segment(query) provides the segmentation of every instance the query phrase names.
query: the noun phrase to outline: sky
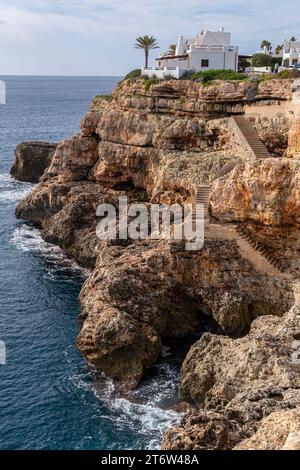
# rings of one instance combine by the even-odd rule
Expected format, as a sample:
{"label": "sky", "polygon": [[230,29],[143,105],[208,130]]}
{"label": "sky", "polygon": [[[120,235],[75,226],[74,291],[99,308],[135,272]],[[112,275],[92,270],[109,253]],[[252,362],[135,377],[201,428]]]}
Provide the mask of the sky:
{"label": "sky", "polygon": [[151,52],[150,65],[156,55],[167,50],[169,44],[176,42],[179,34],[193,38],[199,30],[217,30],[222,27],[232,33],[232,45],[239,45],[241,53],[249,53],[257,51],[262,40],[269,39],[275,47],[285,39],[294,36],[300,39],[300,2],[293,0],[205,0],[22,0],[0,0],[0,75],[123,75],[133,69],[143,65],[143,52],[132,47],[136,37],[146,34],[155,36],[160,46],[160,50]]}

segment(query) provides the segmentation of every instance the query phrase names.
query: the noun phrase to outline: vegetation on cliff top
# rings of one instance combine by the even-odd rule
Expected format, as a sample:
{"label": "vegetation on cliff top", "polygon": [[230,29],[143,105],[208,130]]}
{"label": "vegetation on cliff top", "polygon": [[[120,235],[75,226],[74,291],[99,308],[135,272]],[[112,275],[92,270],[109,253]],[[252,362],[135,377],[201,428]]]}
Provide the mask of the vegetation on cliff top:
{"label": "vegetation on cliff top", "polygon": [[144,86],[145,92],[149,91],[152,86],[159,83],[160,81],[157,77],[154,77],[150,78],[146,78],[144,84]]}
{"label": "vegetation on cliff top", "polygon": [[215,70],[211,69],[213,70],[202,71],[204,72],[198,72],[191,75],[191,79],[193,80],[200,81],[205,84],[211,82],[215,80],[229,80],[240,81],[248,79],[247,75],[241,73],[235,72],[232,70],[219,70],[215,69]]}
{"label": "vegetation on cliff top", "polygon": [[109,102],[112,101],[113,97],[112,95],[97,95],[96,94],[95,99],[101,99]]}
{"label": "vegetation on cliff top", "polygon": [[253,55],[251,61],[252,66],[255,67],[272,67],[272,71],[274,69],[276,64],[281,65],[282,58],[278,57],[274,57],[270,55],[262,53],[258,53]]}
{"label": "vegetation on cliff top", "polygon": [[140,77],[141,77],[141,69],[135,69],[131,71],[124,77],[124,80],[135,80]]}
{"label": "vegetation on cliff top", "polygon": [[[248,75],[230,70],[219,70],[209,70],[195,73],[187,72],[180,80],[196,81],[205,86],[211,85],[216,81],[250,81],[258,84],[266,81],[278,79],[292,79],[300,77],[300,71],[295,69],[284,70],[276,74],[269,74],[267,73],[255,76]],[[154,75],[151,77],[141,75],[141,69],[134,69],[125,76],[123,80],[127,80],[131,82],[134,82],[138,80],[143,80],[143,83],[145,92],[149,91],[153,85],[169,80],[177,80],[171,76],[167,76],[162,79],[160,79]],[[98,96],[104,99],[108,101],[112,99],[110,95],[108,96]]]}

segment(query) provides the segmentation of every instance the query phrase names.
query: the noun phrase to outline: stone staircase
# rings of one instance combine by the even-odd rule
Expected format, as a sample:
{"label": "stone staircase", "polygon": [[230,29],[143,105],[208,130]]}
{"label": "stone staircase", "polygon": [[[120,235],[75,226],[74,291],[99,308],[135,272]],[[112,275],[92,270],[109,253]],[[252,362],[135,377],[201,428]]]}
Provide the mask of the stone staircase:
{"label": "stone staircase", "polygon": [[207,184],[202,184],[198,186],[196,197],[196,202],[193,206],[193,221],[196,221],[196,205],[200,204],[204,204],[204,216],[205,230],[208,237],[213,237],[236,240],[240,252],[243,257],[247,259],[258,269],[271,276],[281,276],[284,274],[285,270],[280,261],[273,256],[263,244],[254,239],[246,229],[238,225],[232,224],[226,224],[226,225],[210,223],[209,218],[209,201],[211,186]]}
{"label": "stone staircase", "polygon": [[253,238],[249,232],[244,228],[240,226],[236,226],[236,230],[240,237],[248,243],[252,248],[260,253],[268,262],[271,265],[277,270],[282,273],[284,273],[285,269],[281,262],[277,259],[268,250],[263,244]]}
{"label": "stone staircase", "polygon": [[[209,220],[209,198],[211,189],[211,185],[202,184],[198,186],[198,187],[196,195],[196,205],[199,204],[203,204],[204,206],[204,220],[208,222]],[[193,220],[197,219],[196,218],[196,214],[195,205],[193,208]]]}
{"label": "stone staircase", "polygon": [[271,156],[264,145],[260,140],[258,135],[253,125],[244,117],[244,116],[241,115],[232,117],[232,121],[233,121],[238,131],[241,138],[243,138],[253,159],[257,159],[270,158]]}

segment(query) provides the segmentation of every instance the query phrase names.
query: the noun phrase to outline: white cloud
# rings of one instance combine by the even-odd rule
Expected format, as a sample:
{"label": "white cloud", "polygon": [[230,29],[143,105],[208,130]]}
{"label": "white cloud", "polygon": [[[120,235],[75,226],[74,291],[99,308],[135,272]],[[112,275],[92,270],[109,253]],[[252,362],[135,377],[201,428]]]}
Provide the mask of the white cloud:
{"label": "white cloud", "polygon": [[[44,50],[48,50],[47,71],[53,69],[53,73],[58,73],[57,66],[61,63],[68,63],[68,59],[78,57],[77,73],[93,73],[86,70],[86,57],[90,58],[91,63],[90,70],[95,70],[96,63],[99,73],[122,73],[132,66],[137,66],[140,55],[131,48],[136,36],[143,34],[152,34],[156,36],[163,49],[176,40],[179,33],[192,35],[201,29],[215,29],[222,26],[233,32],[233,42],[241,46],[241,51],[248,52],[257,49],[261,39],[268,38],[276,44],[291,35],[300,36],[300,30],[293,18],[297,18],[300,13],[300,5],[291,0],[286,0],[284,4],[286,11],[293,11],[293,17],[282,14],[282,3],[278,0],[206,0],[182,0],[178,2],[171,0],[43,0],[37,1],[29,0],[0,0],[0,26],[1,40],[0,47],[2,70],[11,67],[13,57],[22,55],[28,58],[26,70],[33,73],[43,72]],[[12,68],[22,73],[17,64]],[[81,62],[85,68],[80,71]]]}

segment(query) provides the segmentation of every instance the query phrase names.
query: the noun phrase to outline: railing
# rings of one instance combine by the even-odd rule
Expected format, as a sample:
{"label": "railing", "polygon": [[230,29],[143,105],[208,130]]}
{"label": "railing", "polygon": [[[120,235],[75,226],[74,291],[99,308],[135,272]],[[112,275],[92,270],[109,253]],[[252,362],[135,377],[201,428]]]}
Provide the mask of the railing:
{"label": "railing", "polygon": [[151,67],[145,68],[145,67],[141,70],[148,71],[175,71],[179,69],[179,67]]}
{"label": "railing", "polygon": [[149,67],[147,68],[142,68],[141,71],[142,75],[144,74],[149,76],[154,75],[155,75],[159,78],[163,78],[168,75],[171,75],[176,78],[180,78],[184,71],[185,70],[178,67]]}
{"label": "railing", "polygon": [[223,52],[230,51],[228,52],[237,51],[237,47],[233,46],[229,46],[213,45],[191,45],[189,51],[191,51],[195,49],[201,51],[221,51]]}

